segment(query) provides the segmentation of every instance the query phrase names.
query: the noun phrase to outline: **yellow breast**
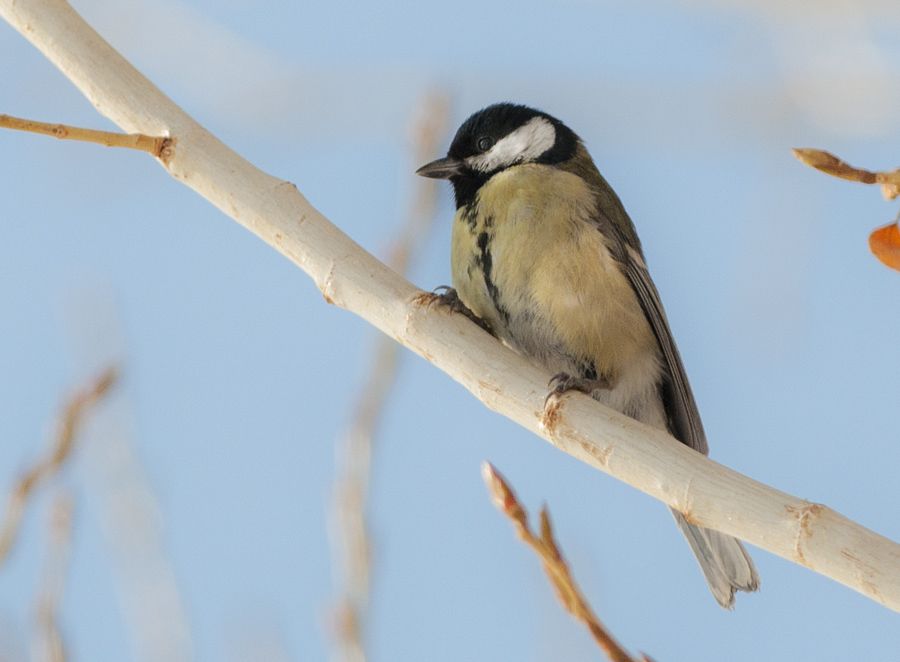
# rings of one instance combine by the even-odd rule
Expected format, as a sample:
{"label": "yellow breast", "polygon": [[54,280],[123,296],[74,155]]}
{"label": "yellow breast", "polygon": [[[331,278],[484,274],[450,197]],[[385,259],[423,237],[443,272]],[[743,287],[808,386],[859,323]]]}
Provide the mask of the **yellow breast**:
{"label": "yellow breast", "polygon": [[[555,351],[593,361],[598,371],[613,377],[638,356],[657,353],[656,340],[630,285],[606,246],[604,238],[591,218],[596,212],[594,196],[584,180],[573,174],[536,163],[513,167],[494,176],[480,190],[472,207],[460,209],[454,222],[452,252],[454,286],[467,306],[498,329],[502,337],[525,353],[545,360]],[[489,255],[489,283],[485,281],[484,245]]]}

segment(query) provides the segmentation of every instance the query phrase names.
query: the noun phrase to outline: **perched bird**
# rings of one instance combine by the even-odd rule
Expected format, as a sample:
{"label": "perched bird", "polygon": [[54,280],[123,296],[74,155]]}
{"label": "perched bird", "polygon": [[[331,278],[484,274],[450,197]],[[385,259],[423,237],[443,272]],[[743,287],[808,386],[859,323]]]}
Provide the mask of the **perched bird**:
{"label": "perched bird", "polygon": [[[443,301],[473,318],[507,344],[555,374],[553,393],[576,389],[633,418],[668,432],[691,448],[707,455],[707,443],[697,407],[655,286],[649,274],[636,231],[619,198],[599,172],[580,138],[558,119],[527,106],[500,103],[486,108],[469,117],[459,128],[445,157],[424,165],[416,173],[426,177],[448,179],[453,185],[457,209],[452,228],[452,288],[442,295]],[[679,512],[671,511],[698,560],[711,591],[721,606],[732,608],[735,590],[752,591],[758,589],[758,576],[751,559],[737,538],[689,524]]]}

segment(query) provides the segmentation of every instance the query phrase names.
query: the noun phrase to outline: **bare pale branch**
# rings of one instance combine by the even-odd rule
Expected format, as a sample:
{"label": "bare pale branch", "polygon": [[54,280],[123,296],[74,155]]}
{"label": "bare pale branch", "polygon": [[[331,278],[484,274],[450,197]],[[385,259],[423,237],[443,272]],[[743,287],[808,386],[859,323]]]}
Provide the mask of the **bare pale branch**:
{"label": "bare pale branch", "polygon": [[71,454],[76,438],[79,426],[86,411],[107,393],[117,379],[117,368],[111,367],[105,370],[90,383],[74,394],[65,407],[61,416],[53,445],[48,454],[37,462],[19,478],[11,492],[8,503],[6,517],[0,529],[0,564],[6,559],[11,548],[15,541],[23,514],[29,500],[40,486],[48,478],[59,471]]}
{"label": "bare pale branch", "polygon": [[[512,521],[519,538],[535,551],[541,560],[544,569],[560,601],[568,612],[586,626],[597,644],[613,662],[640,662],[628,654],[603,625],[579,589],[563,556],[554,535],[548,510],[545,506],[540,513],[540,532],[536,535],[529,526],[527,514],[506,480],[489,462],[482,464],[482,475],[495,506]],[[642,655],[641,661],[649,662],[650,658]]]}
{"label": "bare pale branch", "polygon": [[856,523],[825,506],[781,492],[719,464],[681,444],[670,435],[622,415],[581,394],[567,395],[544,408],[548,375],[464,318],[417,304],[421,291],[365,251],[311,206],[292,183],[268,175],[239,156],[192,119],[114,50],[64,0],[0,0],[0,14],[65,74],[100,111],[126,132],[171,136],[175,140],[170,158],[161,163],[171,175],[268,243],[311,276],[327,301],[353,312],[455,378],[485,404],[578,459],[625,482],[685,514],[691,523],[735,536],[831,578],[896,611],[900,611],[900,545]]}

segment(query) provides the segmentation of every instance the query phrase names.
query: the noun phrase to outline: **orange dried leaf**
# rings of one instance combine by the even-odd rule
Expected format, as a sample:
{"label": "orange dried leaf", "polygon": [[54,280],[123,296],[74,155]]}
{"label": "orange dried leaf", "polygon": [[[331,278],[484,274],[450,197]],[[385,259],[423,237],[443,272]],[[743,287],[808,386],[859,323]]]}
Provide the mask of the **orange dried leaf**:
{"label": "orange dried leaf", "polygon": [[900,229],[896,222],[877,229],[872,232],[869,238],[869,245],[872,252],[883,264],[896,270],[900,271]]}

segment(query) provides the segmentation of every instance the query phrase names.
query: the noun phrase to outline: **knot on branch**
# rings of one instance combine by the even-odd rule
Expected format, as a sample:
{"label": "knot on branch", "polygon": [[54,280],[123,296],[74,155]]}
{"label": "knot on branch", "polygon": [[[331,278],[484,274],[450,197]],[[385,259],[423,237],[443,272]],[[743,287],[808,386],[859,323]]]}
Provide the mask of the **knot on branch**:
{"label": "knot on branch", "polygon": [[156,144],[153,150],[153,155],[161,161],[164,165],[168,166],[175,154],[175,149],[176,139],[169,137],[163,137],[159,138],[156,138]]}
{"label": "knot on branch", "polygon": [[803,502],[802,506],[785,506],[787,512],[796,518],[797,522],[796,533],[794,545],[794,551],[797,561],[808,567],[808,563],[803,550],[803,545],[805,541],[812,538],[814,531],[813,526],[822,513],[826,508],[823,504],[811,502]]}

